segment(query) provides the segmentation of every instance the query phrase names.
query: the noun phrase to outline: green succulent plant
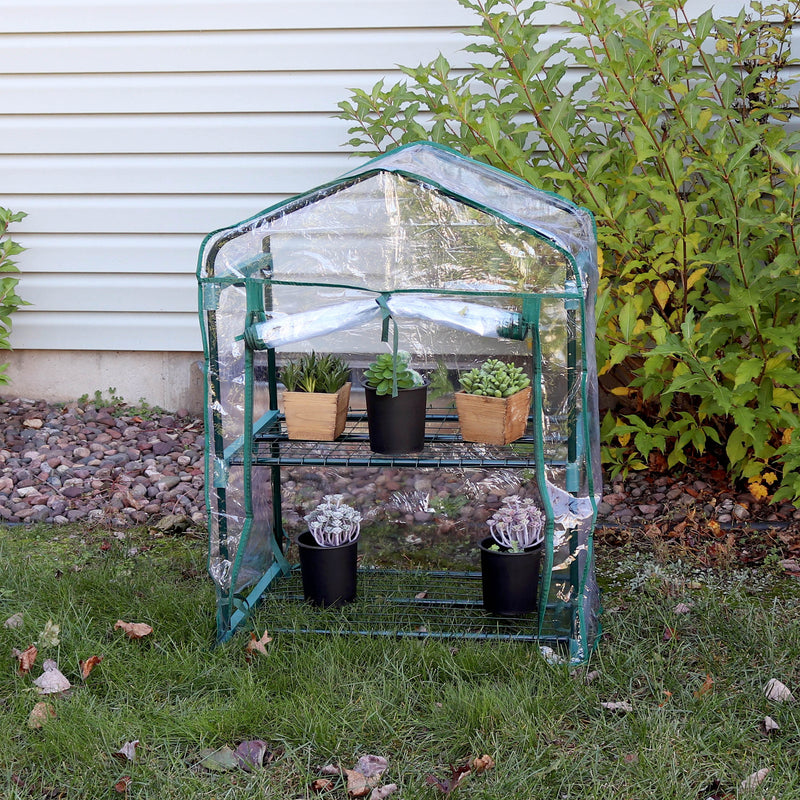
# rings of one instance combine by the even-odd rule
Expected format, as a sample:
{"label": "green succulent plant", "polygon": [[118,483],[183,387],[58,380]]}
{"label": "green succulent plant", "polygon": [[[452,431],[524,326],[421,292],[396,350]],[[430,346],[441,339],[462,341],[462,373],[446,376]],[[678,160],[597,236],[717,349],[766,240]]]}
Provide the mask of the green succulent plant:
{"label": "green succulent plant", "polygon": [[521,367],[496,359],[489,359],[480,366],[471,370],[460,377],[459,381],[464,391],[470,394],[500,398],[509,397],[530,386],[531,380]]}
{"label": "green succulent plant", "polygon": [[348,381],[350,373],[349,367],[343,359],[332,354],[317,355],[314,351],[303,355],[298,359],[290,362],[281,370],[280,377],[287,391],[293,391],[312,393],[335,393]]}
{"label": "green succulent plant", "polygon": [[424,381],[420,373],[410,368],[409,363],[411,354],[401,351],[397,353],[396,362],[390,353],[378,355],[364,373],[364,381],[366,385],[374,389],[378,395],[392,394],[393,388],[393,379],[396,369],[397,389],[408,389],[423,385]]}

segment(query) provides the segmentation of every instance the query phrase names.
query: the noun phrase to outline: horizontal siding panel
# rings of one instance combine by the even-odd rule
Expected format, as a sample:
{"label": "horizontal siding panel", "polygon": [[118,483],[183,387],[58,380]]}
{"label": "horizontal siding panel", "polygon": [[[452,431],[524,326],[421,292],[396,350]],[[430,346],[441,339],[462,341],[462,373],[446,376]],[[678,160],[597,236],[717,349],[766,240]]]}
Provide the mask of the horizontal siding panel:
{"label": "horizontal siding panel", "polygon": [[3,114],[83,114],[224,113],[247,112],[273,113],[300,112],[335,113],[339,102],[349,97],[348,87],[372,88],[382,77],[388,86],[404,78],[399,69],[382,72],[377,71],[296,73],[226,73],[98,75],[35,75],[7,76],[0,78],[0,106]]}
{"label": "horizontal siding panel", "polygon": [[197,313],[164,313],[158,314],[67,312],[48,312],[25,310],[16,314],[10,339],[12,348],[19,349],[162,351],[189,352],[202,351],[202,344]]}
{"label": "horizontal siding panel", "polygon": [[199,235],[162,234],[157,236],[146,234],[54,234],[24,233],[13,238],[28,249],[17,258],[24,272],[27,286],[28,275],[44,272],[107,273],[140,273],[144,274],[161,273],[194,273],[199,249],[203,237]]}
{"label": "horizontal siding panel", "polygon": [[156,235],[178,233],[202,236],[210,231],[232,225],[284,199],[284,196],[263,194],[256,196],[245,195],[229,197],[203,197],[113,196],[107,195],[52,197],[4,195],[2,202],[7,207],[28,212],[28,216],[14,227],[15,232],[97,234],[131,233]]}
{"label": "horizontal siding panel", "polygon": [[8,32],[30,32],[177,31],[219,29],[288,29],[308,27],[310,21],[319,28],[406,27],[411,19],[428,26],[471,25],[474,15],[453,0],[299,0],[225,0],[171,0],[167,3],[150,0],[96,0],[92,2],[56,2],[0,0],[0,14],[3,29]]}
{"label": "horizontal siding panel", "polygon": [[47,156],[0,156],[0,171],[4,190],[13,194],[29,193],[42,195],[61,194],[209,194],[220,193],[255,194],[266,190],[281,194],[295,194],[302,188],[310,188],[320,183],[320,176],[326,176],[325,180],[344,174],[353,166],[353,160],[345,152],[338,155],[241,155],[237,154],[206,156],[159,155]]}
{"label": "horizontal siding panel", "polygon": [[42,273],[24,274],[19,285],[19,292],[33,309],[46,309],[52,312],[191,312],[197,310],[197,290],[194,275],[187,270],[188,274],[60,274]]}
{"label": "horizontal siding panel", "polygon": [[[0,61],[2,72],[8,74],[74,73],[135,73],[288,71],[379,70],[399,64],[415,64],[435,58],[439,51],[454,57],[465,44],[463,37],[451,31],[407,29],[399,30],[277,32],[279,31],[140,34],[67,34],[58,36],[30,34],[0,34]],[[468,63],[467,53],[460,54],[461,63]]]}
{"label": "horizontal siding panel", "polygon": [[326,115],[304,114],[270,115],[234,115],[187,114],[173,115],[70,116],[66,115],[41,116],[27,115],[0,117],[0,139],[6,154],[64,153],[183,153],[336,152],[347,139],[349,123]]}

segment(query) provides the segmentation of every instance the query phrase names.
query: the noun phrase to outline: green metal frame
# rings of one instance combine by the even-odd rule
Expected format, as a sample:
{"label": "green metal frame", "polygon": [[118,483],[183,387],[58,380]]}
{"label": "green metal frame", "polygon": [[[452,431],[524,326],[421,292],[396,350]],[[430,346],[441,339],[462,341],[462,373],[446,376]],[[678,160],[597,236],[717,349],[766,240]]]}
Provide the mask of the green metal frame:
{"label": "green metal frame", "polygon": [[[326,452],[305,455],[286,439],[278,406],[276,351],[266,347],[269,410],[254,420],[255,369],[253,344],[246,334],[272,311],[272,285],[304,285],[312,289],[331,285],[280,280],[274,276],[268,236],[263,239],[263,254],[238,267],[239,276],[215,276],[215,261],[223,245],[248,230],[257,229],[262,212],[238,227],[209,234],[201,250],[201,263],[205,254],[205,276],[198,267],[200,317],[204,335],[207,391],[218,398],[220,391],[216,311],[220,294],[228,285],[244,288],[247,307],[240,338],[244,348],[244,421],[242,434],[225,447],[219,412],[209,407],[209,446],[206,455],[206,502],[211,510],[213,492],[218,518],[220,555],[232,562],[231,590],[226,593],[217,587],[217,640],[228,641],[262,598],[287,596],[281,586],[295,579],[295,571],[285,557],[287,546],[281,504],[281,469],[290,464],[314,464],[419,467],[468,466],[528,468],[535,474],[546,517],[545,561],[542,571],[540,614],[536,629],[461,631],[451,635],[472,638],[515,638],[569,645],[572,657],[589,657],[574,637],[586,627],[578,591],[585,582],[592,563],[591,535],[582,573],[577,558],[570,567],[566,581],[559,575],[557,598],[552,597],[554,514],[546,484],[546,458],[541,390],[532,392],[531,438],[469,463],[458,454],[459,437],[432,430],[423,453],[412,456],[380,456],[369,451],[358,415],[349,414],[349,430]],[[580,274],[573,255],[541,232],[524,227],[526,231],[546,241],[572,264],[573,278],[562,291],[543,294],[424,289],[402,290],[395,292],[473,297],[504,297],[521,303],[520,319],[504,333],[509,338],[530,340],[533,386],[540,386],[543,370],[539,342],[539,317],[543,299],[563,301],[567,320],[566,366],[567,420],[565,479],[567,492],[576,493],[584,477],[596,515],[590,450],[584,451],[590,436],[586,417],[585,302]],[[234,594],[237,576],[253,525],[252,469],[270,469],[272,563],[242,597]],[[236,554],[228,551],[227,520],[227,479],[232,467],[241,468],[244,482],[244,522]],[[348,185],[368,179],[374,172],[365,172],[289,200],[286,214],[323,194],[333,194]],[[375,635],[447,636],[447,631],[365,629],[354,623],[347,630]],[[548,618],[557,618],[571,608],[570,631],[546,631]],[[430,606],[446,603],[470,608],[474,601],[431,598]],[[340,287],[374,292],[384,303],[389,293],[343,283]],[[207,241],[216,234],[220,234],[207,253],[202,253]],[[577,532],[570,538],[570,551],[574,553],[578,542]],[[431,414],[429,421],[432,429],[441,421]],[[458,200],[487,211],[461,196]],[[515,221],[489,211],[514,226]],[[453,196],[437,185],[434,190]],[[568,201],[552,196],[569,207]]]}

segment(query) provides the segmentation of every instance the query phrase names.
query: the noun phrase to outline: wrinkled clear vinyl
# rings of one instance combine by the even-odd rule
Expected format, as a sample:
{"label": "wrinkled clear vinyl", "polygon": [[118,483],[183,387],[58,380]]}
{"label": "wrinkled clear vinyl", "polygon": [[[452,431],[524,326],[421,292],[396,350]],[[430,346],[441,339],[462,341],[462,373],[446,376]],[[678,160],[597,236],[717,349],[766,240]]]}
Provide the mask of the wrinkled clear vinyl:
{"label": "wrinkled clear vinyl", "polygon": [[[267,353],[274,348],[278,368],[289,356],[312,350],[341,354],[354,370],[353,408],[363,402],[356,378],[376,353],[402,349],[412,354],[413,366],[428,374],[433,407],[451,408],[458,375],[491,355],[515,361],[531,373],[535,398],[532,423],[540,434],[544,462],[527,471],[487,473],[477,481],[509,481],[517,493],[537,497],[551,517],[550,571],[578,567],[580,616],[582,642],[592,643],[597,629],[597,592],[592,563],[591,536],[601,483],[594,344],[594,301],[597,285],[596,244],[591,216],[566,201],[443,148],[422,144],[393,151],[333,182],[207,237],[200,255],[201,313],[207,360],[207,496],[210,518],[209,571],[223,594],[238,593],[255,582],[273,561],[272,486],[267,469],[236,462],[245,436],[245,375],[250,369],[254,419],[269,410]],[[284,524],[298,508],[307,513],[322,494],[336,491],[337,481],[376,483],[370,472],[316,471],[312,479],[298,468],[283,489]],[[422,491],[410,480],[396,478],[409,504],[431,502],[432,491],[443,509],[447,496],[468,496],[474,474],[454,469]],[[350,492],[367,518],[386,509],[386,493]],[[507,492],[477,492],[488,512]],[[458,529],[478,536],[483,521],[458,519]],[[304,480],[311,488],[299,499],[291,495]],[[480,453],[482,445],[464,444],[465,450]],[[329,475],[331,485],[320,485],[319,475]],[[424,519],[424,508],[408,512]],[[408,524],[408,514],[399,514],[400,524]]]}

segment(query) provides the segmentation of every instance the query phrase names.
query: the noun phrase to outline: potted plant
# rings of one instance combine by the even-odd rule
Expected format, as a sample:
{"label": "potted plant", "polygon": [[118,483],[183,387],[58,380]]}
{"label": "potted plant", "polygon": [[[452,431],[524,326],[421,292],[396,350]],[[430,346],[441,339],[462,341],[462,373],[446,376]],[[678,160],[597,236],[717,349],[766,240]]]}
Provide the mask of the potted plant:
{"label": "potted plant", "polygon": [[410,354],[400,351],[394,356],[388,353],[377,356],[364,373],[364,383],[370,446],[375,453],[394,454],[420,452],[424,446],[425,420],[428,383],[421,374],[409,366]]}
{"label": "potted plant", "polygon": [[343,494],[325,495],[322,502],[309,514],[304,517],[309,530],[300,534],[297,539],[300,560],[303,589],[305,598],[315,605],[323,607],[337,607],[352,601],[356,595],[357,548],[360,531],[361,513],[343,502]]}
{"label": "potted plant", "polygon": [[531,399],[531,381],[521,367],[493,358],[461,376],[459,380],[463,390],[455,394],[455,399],[463,441],[502,445],[508,444],[523,437],[527,423]]}
{"label": "potted plant", "polygon": [[536,611],[538,607],[539,577],[540,561],[544,536],[544,516],[533,500],[521,498],[515,495],[503,499],[501,506],[487,521],[491,535],[480,542],[483,601],[484,607],[492,613],[502,616],[516,616]]}
{"label": "potted plant", "polygon": [[289,438],[328,441],[336,439],[344,430],[349,404],[351,384],[348,380],[350,369],[344,360],[332,354],[318,355],[313,351],[289,363],[281,370],[280,376],[286,390],[283,395],[285,419]]}

